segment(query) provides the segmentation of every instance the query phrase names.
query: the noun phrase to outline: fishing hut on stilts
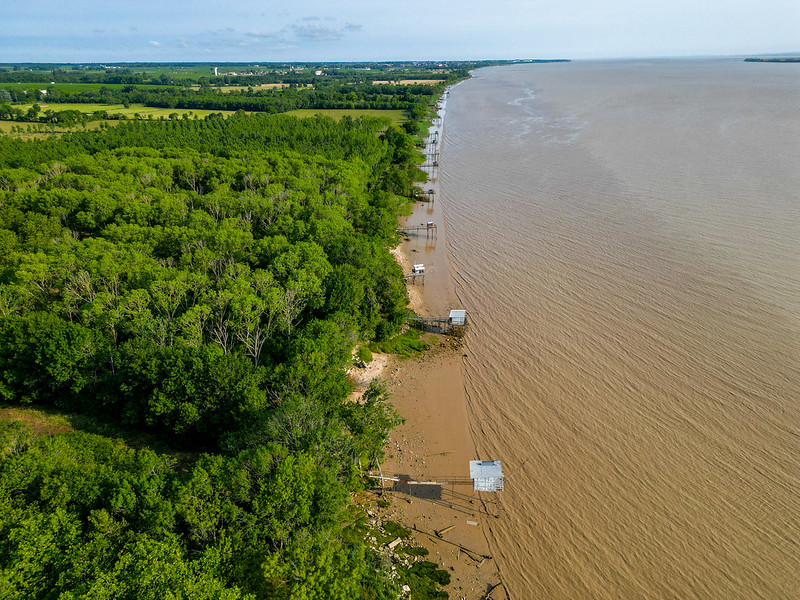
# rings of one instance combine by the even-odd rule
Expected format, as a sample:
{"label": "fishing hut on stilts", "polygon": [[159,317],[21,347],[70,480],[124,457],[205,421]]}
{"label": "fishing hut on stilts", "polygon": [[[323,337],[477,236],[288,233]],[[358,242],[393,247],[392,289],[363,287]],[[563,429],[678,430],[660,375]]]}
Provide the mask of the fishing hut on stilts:
{"label": "fishing hut on stilts", "polygon": [[504,490],[504,476],[500,460],[471,460],[469,464],[469,476],[448,476],[419,479],[406,475],[383,476],[381,471],[379,475],[370,474],[369,478],[380,480],[382,487],[384,482],[400,483],[411,486],[436,486],[473,485],[473,491],[497,492]]}
{"label": "fishing hut on stilts", "polygon": [[448,317],[425,317],[414,315],[407,316],[407,323],[411,326],[419,328],[429,332],[445,334],[454,334],[462,332],[467,324],[467,315],[465,310],[460,309],[450,310]]}
{"label": "fishing hut on stilts", "polygon": [[433,222],[428,222],[426,223],[422,223],[418,226],[414,226],[399,228],[397,230],[399,234],[409,238],[412,235],[416,235],[426,232],[426,238],[433,238],[437,237],[437,225]]}
{"label": "fishing hut on stilts", "polygon": [[411,273],[405,275],[404,277],[406,282],[409,282],[415,284],[419,282],[424,285],[425,269],[424,264],[415,264],[413,265]]}

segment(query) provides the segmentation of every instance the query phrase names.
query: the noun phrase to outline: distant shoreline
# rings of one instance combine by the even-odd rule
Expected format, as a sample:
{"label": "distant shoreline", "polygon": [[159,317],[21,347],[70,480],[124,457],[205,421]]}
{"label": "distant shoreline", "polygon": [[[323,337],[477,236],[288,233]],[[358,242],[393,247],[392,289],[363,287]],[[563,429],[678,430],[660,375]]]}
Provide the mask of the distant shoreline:
{"label": "distant shoreline", "polygon": [[770,58],[748,58],[744,59],[744,62],[759,62],[782,63],[796,63],[800,62],[800,57],[772,57]]}

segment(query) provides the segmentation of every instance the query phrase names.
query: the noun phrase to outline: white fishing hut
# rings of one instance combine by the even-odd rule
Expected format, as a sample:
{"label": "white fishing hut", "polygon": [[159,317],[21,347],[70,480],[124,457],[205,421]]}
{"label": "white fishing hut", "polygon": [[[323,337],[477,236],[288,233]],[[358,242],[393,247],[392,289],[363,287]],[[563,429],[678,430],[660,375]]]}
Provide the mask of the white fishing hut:
{"label": "white fishing hut", "polygon": [[466,310],[450,310],[448,321],[450,325],[466,325]]}
{"label": "white fishing hut", "polygon": [[494,460],[492,461],[470,461],[469,465],[470,471],[470,477],[473,481],[473,489],[476,491],[487,491],[494,492],[503,490],[503,474],[500,460]]}

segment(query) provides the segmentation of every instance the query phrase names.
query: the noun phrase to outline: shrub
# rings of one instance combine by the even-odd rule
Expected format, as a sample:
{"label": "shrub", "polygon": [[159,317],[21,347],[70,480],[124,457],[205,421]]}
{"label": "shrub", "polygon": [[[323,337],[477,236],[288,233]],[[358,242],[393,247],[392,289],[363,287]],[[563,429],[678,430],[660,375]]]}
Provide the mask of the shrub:
{"label": "shrub", "polygon": [[357,360],[367,363],[371,362],[373,360],[373,356],[368,346],[362,344],[358,349],[356,355]]}

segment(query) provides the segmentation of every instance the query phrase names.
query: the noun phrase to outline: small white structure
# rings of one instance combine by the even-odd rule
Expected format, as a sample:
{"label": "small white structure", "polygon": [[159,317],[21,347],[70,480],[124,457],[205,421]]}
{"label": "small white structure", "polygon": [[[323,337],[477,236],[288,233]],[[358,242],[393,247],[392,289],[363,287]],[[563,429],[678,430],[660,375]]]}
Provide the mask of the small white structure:
{"label": "small white structure", "polygon": [[473,489],[476,491],[489,491],[494,492],[503,490],[503,475],[501,465],[501,461],[497,460],[491,461],[470,461],[469,465],[470,469],[470,476],[473,481]]}
{"label": "small white structure", "polygon": [[425,270],[424,264],[414,264],[412,269],[412,273],[415,274],[424,274]]}
{"label": "small white structure", "polygon": [[454,325],[466,325],[466,310],[451,310],[449,314],[449,324]]}

